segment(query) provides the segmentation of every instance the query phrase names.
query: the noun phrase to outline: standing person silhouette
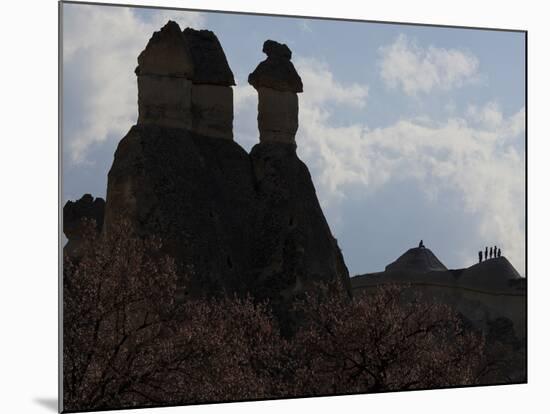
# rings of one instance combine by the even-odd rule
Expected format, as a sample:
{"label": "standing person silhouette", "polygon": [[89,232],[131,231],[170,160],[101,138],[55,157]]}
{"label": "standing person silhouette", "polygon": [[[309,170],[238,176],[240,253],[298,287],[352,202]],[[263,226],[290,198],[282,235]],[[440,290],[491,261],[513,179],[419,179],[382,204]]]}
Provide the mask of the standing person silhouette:
{"label": "standing person silhouette", "polygon": [[498,251],[497,255],[499,256],[497,257],[501,257],[501,250],[499,247]]}
{"label": "standing person silhouette", "polygon": [[494,256],[496,259],[497,255],[497,247],[495,244],[494,249]]}
{"label": "standing person silhouette", "polygon": [[493,258],[493,247],[491,247],[490,250],[489,257],[492,258]]}
{"label": "standing person silhouette", "polygon": [[487,260],[488,256],[488,248],[486,245],[485,250],[485,260]]}
{"label": "standing person silhouette", "polygon": [[479,263],[481,263],[483,259],[483,255],[482,251],[479,251],[478,254],[479,259]]}

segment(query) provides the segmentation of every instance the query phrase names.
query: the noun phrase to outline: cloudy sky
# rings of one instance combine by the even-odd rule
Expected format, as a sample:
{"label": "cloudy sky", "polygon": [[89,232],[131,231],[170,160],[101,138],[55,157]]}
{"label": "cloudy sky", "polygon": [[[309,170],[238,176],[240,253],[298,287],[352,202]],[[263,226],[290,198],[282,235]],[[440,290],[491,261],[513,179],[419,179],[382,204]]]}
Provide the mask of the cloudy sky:
{"label": "cloudy sky", "polygon": [[523,33],[305,19],[67,4],[63,5],[63,199],[75,199],[86,193],[105,197],[107,173],[117,144],[137,119],[137,86],[134,72],[137,56],[153,33],[171,19],[183,27],[206,28],[216,32],[236,78],[234,134],[236,142],[248,150],[259,141],[256,120],[257,93],[246,81],[248,75],[265,56],[261,51],[264,40],[273,39],[287,44],[293,52],[293,61],[304,83],[304,93],[299,95],[299,129],[296,138],[299,156],[309,167],[328,222],[343,251],[351,275],[379,271],[421,239],[450,268],[466,267],[477,261],[477,250],[496,243],[521,274],[525,274],[525,50]]}

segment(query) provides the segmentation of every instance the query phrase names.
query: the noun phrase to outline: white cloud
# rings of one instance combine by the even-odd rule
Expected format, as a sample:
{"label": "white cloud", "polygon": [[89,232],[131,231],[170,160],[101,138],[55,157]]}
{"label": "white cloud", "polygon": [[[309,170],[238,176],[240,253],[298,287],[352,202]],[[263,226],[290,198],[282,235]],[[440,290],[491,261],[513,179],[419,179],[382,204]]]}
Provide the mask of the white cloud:
{"label": "white cloud", "polygon": [[258,142],[259,131],[257,125],[257,109],[258,99],[256,90],[245,80],[240,80],[236,79],[236,86],[233,87],[234,93],[234,136],[241,146],[248,150]]}
{"label": "white cloud", "polygon": [[[304,82],[304,94],[300,94],[300,126],[297,137],[299,154],[310,168],[322,205],[334,205],[356,194],[375,194],[377,190],[401,178],[414,179],[427,197],[437,199],[439,191],[450,190],[460,195],[464,209],[481,217],[477,236],[481,239],[498,242],[519,270],[524,268],[524,156],[517,144],[525,128],[525,113],[523,108],[511,116],[505,116],[495,101],[482,106],[472,106],[462,116],[452,104],[446,120],[438,121],[426,117],[410,119],[403,118],[391,125],[370,130],[365,123],[359,122],[335,126],[333,117],[336,107],[358,110],[368,109],[369,89],[367,85],[343,83],[336,79],[328,66],[317,59],[296,59],[295,64]],[[76,76],[77,90],[66,92],[78,94],[78,102],[84,106],[79,112],[83,122],[64,138],[73,162],[84,162],[90,145],[122,137],[137,118],[137,89],[134,71],[137,55],[145,46],[152,32],[159,29],[168,19],[176,20],[182,28],[188,26],[200,28],[204,20],[203,16],[187,12],[157,12],[145,21],[131,9],[123,8],[72,6],[65,5],[64,70]],[[382,76],[389,85],[401,88],[409,95],[456,87],[477,77],[478,60],[465,52],[433,48],[422,49],[401,35],[394,44],[382,49]],[[235,135],[237,140],[250,146],[257,142],[257,99],[255,90],[243,81],[235,89]],[[337,222],[339,217],[331,217],[331,223]]]}
{"label": "white cloud", "polygon": [[359,108],[363,108],[366,104],[366,100],[368,96],[368,86],[354,83],[350,85],[343,85],[334,78],[326,63],[320,61],[312,58],[298,58],[294,63],[298,72],[302,79],[305,93],[301,97],[308,105],[337,104]]}
{"label": "white cloud", "polygon": [[92,144],[105,141],[110,135],[119,140],[135,122],[137,118],[137,88],[134,70],[137,65],[137,56],[144,48],[153,32],[160,29],[169,19],[176,21],[182,29],[188,26],[199,28],[205,19],[198,13],[175,11],[151,11],[148,19],[137,14],[136,9],[117,7],[110,7],[79,5],[64,5],[63,59],[64,71],[76,77],[77,90],[65,92],[76,94],[82,107],[78,131],[65,131],[64,142],[73,163],[85,162],[87,151]]}
{"label": "white cloud", "polygon": [[257,102],[257,93],[255,89],[246,82],[242,81],[237,82],[237,86],[233,87],[234,93],[234,109],[236,113],[240,112],[246,108],[252,103]]}
{"label": "white cloud", "polygon": [[490,102],[481,107],[474,105],[470,105],[467,111],[467,115],[475,121],[482,124],[487,127],[492,128],[496,128],[500,127],[503,121],[503,116],[501,110],[496,102]]}
{"label": "white cloud", "polygon": [[[482,242],[493,243],[497,241],[505,253],[522,273],[525,265],[524,220],[525,163],[523,152],[517,149],[517,144],[522,142],[525,125],[525,115],[523,107],[510,116],[505,116],[494,101],[480,107],[471,107],[464,115],[458,116],[456,107],[446,120],[438,121],[427,117],[403,118],[389,126],[373,129],[360,122],[337,126],[331,121],[335,106],[359,108],[367,107],[368,87],[364,85],[345,85],[335,79],[329,67],[313,59],[298,59],[296,65],[304,83],[304,94],[300,95],[299,127],[297,138],[299,155],[310,168],[321,203],[331,212],[339,211],[337,206],[349,197],[374,196],[381,187],[406,179],[414,181],[427,198],[436,200],[440,193],[450,191],[460,198],[464,211],[479,218],[481,225],[472,237]],[[237,105],[237,113],[255,120],[256,100],[250,94]],[[464,252],[464,265],[471,263],[471,252]],[[336,214],[328,219],[334,226],[340,219]]]}
{"label": "white cloud", "polygon": [[520,110],[510,117],[502,119],[498,126],[485,126],[473,125],[465,118],[450,118],[442,122],[425,119],[402,119],[390,126],[371,130],[359,124],[333,128],[327,121],[330,115],[314,107],[301,107],[300,126],[298,142],[301,155],[306,163],[312,168],[319,196],[325,206],[343,201],[347,198],[367,194],[376,196],[376,191],[399,180],[412,179],[427,198],[436,199],[440,192],[450,191],[459,195],[465,211],[479,217],[482,224],[477,230],[477,240],[490,242],[498,241],[507,255],[522,273],[525,265],[524,236],[525,232],[524,215],[525,167],[523,154],[508,143],[509,137],[518,137],[523,131],[519,126],[524,110]]}
{"label": "white cloud", "polygon": [[469,105],[466,114],[470,121],[484,128],[498,131],[498,134],[501,139],[514,138],[519,134],[523,132],[525,128],[525,110],[523,108],[511,117],[505,119],[497,102],[491,101],[482,106],[473,105]]}
{"label": "white cloud", "polygon": [[474,55],[468,52],[455,49],[438,48],[433,46],[423,48],[401,33],[391,45],[381,47],[379,51],[381,56],[380,67],[380,75],[388,87],[402,89],[407,95],[414,96],[420,93],[429,93],[436,90],[448,90],[478,79],[479,60]]}

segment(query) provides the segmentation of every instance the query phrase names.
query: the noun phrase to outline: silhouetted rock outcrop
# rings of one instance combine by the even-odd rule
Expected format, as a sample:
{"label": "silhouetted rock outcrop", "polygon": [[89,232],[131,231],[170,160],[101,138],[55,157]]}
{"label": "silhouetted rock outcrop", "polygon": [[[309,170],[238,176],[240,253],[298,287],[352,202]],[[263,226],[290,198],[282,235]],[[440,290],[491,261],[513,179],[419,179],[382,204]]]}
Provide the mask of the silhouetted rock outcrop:
{"label": "silhouetted rock outcrop", "polygon": [[254,71],[248,76],[248,81],[258,92],[258,125],[261,142],[269,142],[273,141],[294,144],[296,132],[298,128],[298,93],[303,91],[302,81],[291,61],[291,50],[285,45],[268,39],[264,44],[263,51],[268,56],[266,60],[262,61]]}
{"label": "silhouetted rock outcrop", "polygon": [[[182,275],[181,285],[187,283],[191,292],[209,294],[244,289],[249,269],[250,222],[252,221],[253,181],[248,155],[239,145],[232,141],[196,135],[189,131],[150,125],[136,125],[120,142],[108,177],[107,202],[105,221],[106,231],[122,217],[130,219],[140,235],[157,235],[163,240],[164,250],[176,259]],[[183,279],[184,272],[190,281]]]}
{"label": "silhouetted rock outcrop", "polygon": [[[176,259],[180,274],[180,295],[185,287],[188,293],[210,295],[225,292],[241,292],[246,289],[250,277],[249,252],[254,191],[253,178],[248,154],[230,139],[217,138],[232,138],[233,100],[232,95],[233,76],[219,42],[213,32],[188,29],[182,32],[176,23],[170,22],[155,33],[138,59],[138,90],[141,98],[143,84],[140,80],[146,68],[148,73],[167,73],[163,65],[157,70],[154,63],[142,69],[142,62],[149,63],[149,57],[164,53],[178,63],[178,80],[183,79],[186,88],[180,88],[178,94],[185,97],[187,110],[180,112],[182,119],[176,125],[157,118],[137,123],[120,142],[108,178],[105,232],[121,218],[129,219],[138,234],[145,236],[154,235],[162,238],[165,251]],[[173,90],[155,89],[155,94],[161,99],[172,96]]]}
{"label": "silhouetted rock outcrop", "polygon": [[[313,288],[316,283],[338,283],[340,287],[351,293],[348,270],[336,241],[333,237],[319,204],[309,171],[306,166],[297,156],[295,146],[274,142],[262,142],[253,147],[250,155],[253,164],[258,205],[255,221],[255,242],[252,246],[253,267],[259,270],[255,290],[261,298],[269,298],[277,305],[275,309],[286,314],[287,303],[296,295]],[[280,295],[272,294],[280,291]]]}
{"label": "silhouetted rock outcrop", "polygon": [[169,21],[160,31],[155,32],[145,48],[138,57],[138,66],[135,71],[138,81],[138,124],[151,124],[190,129],[192,120],[191,115],[191,90],[194,67],[189,49],[183,38],[180,28],[175,22]]}
{"label": "silhouetted rock outcrop", "polygon": [[[232,133],[233,106],[232,87],[234,79],[218,39],[212,32],[187,29],[183,33],[175,22],[169,22],[160,31],[155,33],[137,60],[139,120],[119,143],[109,174],[103,231],[108,232],[122,219],[129,221],[134,232],[141,236],[157,236],[163,241],[163,250],[176,260],[180,277],[178,295],[216,295],[224,293],[251,294],[259,300],[269,299],[285,331],[289,333],[294,322],[290,306],[292,300],[322,282],[340,286],[350,292],[349,276],[341,253],[321,210],[308,169],[297,156],[294,138],[297,127],[297,93],[302,91],[301,80],[290,61],[291,53],[287,46],[269,40],[263,46],[269,58],[257,68],[260,102],[260,141],[248,155],[232,138]],[[280,118],[271,118],[266,104],[275,105],[275,115],[288,114]],[[272,102],[268,96],[280,96]],[[277,121],[282,128],[275,132]]]}
{"label": "silhouetted rock outcrop", "polygon": [[267,56],[248,77],[248,82],[256,89],[263,87],[283,92],[289,92],[298,93],[303,92],[303,86],[302,81],[291,61],[292,53],[286,44],[281,44],[272,40],[268,40],[264,42],[262,50]]}
{"label": "silhouetted rock outcrop", "polygon": [[402,270],[416,272],[422,272],[448,270],[439,259],[435,256],[431,250],[424,247],[418,247],[416,248],[412,248],[402,255],[397,260],[386,266],[386,271],[398,270]]}
{"label": "silhouetted rock outcrop", "polygon": [[138,78],[138,97],[139,111],[138,124],[151,124],[174,128],[186,129],[202,135],[220,138],[232,139],[233,105],[233,92],[231,86],[235,84],[233,75],[219,41],[213,32],[205,30],[198,31],[189,28],[182,32],[177,23],[170,21],[159,31],[154,33],[143,52],[138,56],[138,66],[135,71]]}
{"label": "silhouetted rock outcrop", "polygon": [[223,50],[219,41],[214,33],[208,30],[197,30],[190,28],[186,28],[183,32],[183,37],[187,44],[192,58],[194,69],[192,78],[193,84],[206,84],[224,86],[234,86],[235,82],[233,74],[230,68]]}
{"label": "silhouetted rock outcrop", "polygon": [[85,231],[85,223],[86,219],[91,225],[93,219],[94,226],[98,234],[101,230],[103,225],[105,208],[105,201],[101,198],[95,198],[90,194],[84,194],[79,200],[73,201],[67,201],[63,208],[63,231],[68,240],[67,244],[64,247],[64,253],[75,258],[79,257],[82,253],[81,248]]}
{"label": "silhouetted rock outcrop", "polygon": [[[254,268],[260,269],[256,291],[260,297],[268,297],[275,303],[276,311],[286,313],[287,303],[293,296],[309,289],[317,282],[330,283],[336,281],[350,293],[349,275],[339,248],[331,233],[318,201],[308,168],[298,157],[296,152],[295,135],[298,128],[298,103],[297,92],[303,92],[302,82],[290,60],[291,52],[287,46],[268,39],[263,46],[263,51],[268,56],[249,76],[248,82],[258,90],[258,124],[261,142],[254,146],[250,154],[252,162],[259,208],[256,215],[255,234],[258,240],[253,246]],[[271,292],[280,292],[280,297],[274,297]]]}

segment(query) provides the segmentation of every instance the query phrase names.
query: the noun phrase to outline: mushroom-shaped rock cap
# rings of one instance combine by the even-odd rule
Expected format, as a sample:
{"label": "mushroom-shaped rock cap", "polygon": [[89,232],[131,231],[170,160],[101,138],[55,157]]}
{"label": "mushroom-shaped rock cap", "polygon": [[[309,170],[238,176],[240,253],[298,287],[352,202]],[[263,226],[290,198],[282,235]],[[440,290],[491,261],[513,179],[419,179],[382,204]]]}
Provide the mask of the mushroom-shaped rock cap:
{"label": "mushroom-shaped rock cap", "polygon": [[303,85],[301,79],[290,60],[292,53],[286,44],[282,44],[272,40],[267,40],[263,46],[263,52],[268,56],[266,60],[262,61],[252,73],[248,76],[248,82],[255,88],[265,87],[284,92],[292,92],[296,93],[303,92]]}
{"label": "mushroom-shaped rock cap", "polygon": [[222,47],[217,37],[212,31],[206,30],[195,30],[191,28],[186,28],[183,32],[183,36],[186,42],[190,52],[194,66],[194,75],[192,78],[193,83],[198,84],[210,84],[222,86],[230,86],[235,85],[234,76],[230,68]]}
{"label": "mushroom-shaped rock cap", "polygon": [[269,57],[280,58],[290,60],[292,56],[292,52],[291,51],[286,44],[282,44],[272,40],[268,40],[264,42],[262,51]]}
{"label": "mushroom-shaped rock cap", "polygon": [[138,57],[138,66],[136,69],[136,75],[154,75],[192,78],[194,71],[194,67],[190,52],[183,37],[180,27],[175,21],[168,21],[168,23],[158,31],[153,34],[146,47]]}

